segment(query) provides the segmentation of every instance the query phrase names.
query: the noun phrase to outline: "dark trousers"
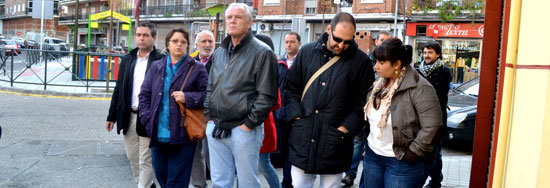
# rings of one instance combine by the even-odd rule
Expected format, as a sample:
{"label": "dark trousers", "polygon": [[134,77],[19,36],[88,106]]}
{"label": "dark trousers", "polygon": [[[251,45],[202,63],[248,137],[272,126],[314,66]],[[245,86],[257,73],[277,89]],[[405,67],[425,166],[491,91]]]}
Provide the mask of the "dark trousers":
{"label": "dark trousers", "polygon": [[442,141],[440,141],[435,147],[435,154],[433,163],[431,168],[429,185],[431,186],[429,187],[441,187],[441,183],[443,179],[442,168],[442,157],[441,153]]}
{"label": "dark trousers", "polygon": [[464,77],[463,79],[464,72],[464,68],[462,67],[458,67],[457,70],[457,83],[463,83]]}
{"label": "dark trousers", "polygon": [[157,179],[159,183],[162,188],[172,188],[187,187],[189,186],[192,167],[196,143],[180,145],[163,144],[159,144],[151,148],[152,156],[152,163],[155,173]]}
{"label": "dark trousers", "polygon": [[278,127],[281,127],[282,133],[278,139],[282,141],[282,145],[281,150],[284,163],[283,166],[283,178],[282,182],[283,188],[287,186],[288,186],[292,185],[291,170],[291,164],[288,160],[289,149],[289,145],[290,137],[291,127],[289,123],[282,121],[278,121],[278,125],[281,125]]}

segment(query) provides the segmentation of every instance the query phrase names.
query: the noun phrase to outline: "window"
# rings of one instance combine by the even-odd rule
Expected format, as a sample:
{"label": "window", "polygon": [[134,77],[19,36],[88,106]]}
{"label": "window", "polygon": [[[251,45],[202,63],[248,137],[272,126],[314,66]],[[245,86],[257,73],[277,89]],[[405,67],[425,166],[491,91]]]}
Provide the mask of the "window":
{"label": "window", "polygon": [[264,0],[264,5],[267,6],[276,6],[280,5],[280,0]]}
{"label": "window", "polygon": [[316,12],[316,8],[310,7],[312,8],[306,8],[305,13],[306,14],[315,14]]}
{"label": "window", "polygon": [[82,15],[86,15],[86,8],[82,8],[82,12],[81,10]]}
{"label": "window", "polygon": [[426,36],[426,25],[418,25],[417,24],[416,29],[417,36]]}
{"label": "window", "polygon": [[95,12],[95,7],[91,7],[90,10],[90,14],[94,14],[96,11]]}
{"label": "window", "polygon": [[361,0],[361,3],[384,3],[384,0]]}

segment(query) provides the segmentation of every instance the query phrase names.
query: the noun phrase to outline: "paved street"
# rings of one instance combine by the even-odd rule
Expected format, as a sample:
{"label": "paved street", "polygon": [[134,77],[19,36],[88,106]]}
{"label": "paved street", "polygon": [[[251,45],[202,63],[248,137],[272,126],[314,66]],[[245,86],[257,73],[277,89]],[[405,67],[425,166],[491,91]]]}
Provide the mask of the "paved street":
{"label": "paved street", "polygon": [[[0,140],[0,188],[7,187],[134,187],[131,177],[131,170],[125,155],[124,145],[121,136],[113,132],[109,133],[103,128],[110,100],[84,100],[13,95],[0,92],[0,124],[3,130],[2,138]],[[445,176],[444,185],[451,187],[467,187],[469,179],[469,172],[471,161],[471,154],[460,150],[444,149],[444,167],[443,172]],[[262,187],[267,187],[265,179],[261,177]],[[281,178],[282,173],[279,167],[278,172]],[[357,187],[359,177],[353,187]]]}

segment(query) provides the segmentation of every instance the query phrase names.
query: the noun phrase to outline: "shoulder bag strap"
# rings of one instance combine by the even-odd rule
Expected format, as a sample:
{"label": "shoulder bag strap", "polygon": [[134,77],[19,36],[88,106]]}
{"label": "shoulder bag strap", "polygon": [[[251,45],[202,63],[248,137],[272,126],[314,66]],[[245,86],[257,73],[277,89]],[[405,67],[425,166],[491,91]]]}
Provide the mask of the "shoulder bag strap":
{"label": "shoulder bag strap", "polygon": [[340,56],[335,56],[318,70],[314,73],[314,74],[308,81],[306,85],[302,94],[301,101],[303,101],[303,99],[306,93],[313,82],[316,79],[325,71],[337,62],[340,58]]}
{"label": "shoulder bag strap", "polygon": [[192,71],[193,71],[195,64],[192,64],[186,76],[182,85],[180,89],[180,91],[184,91],[183,90],[187,82],[189,77],[190,77]]}

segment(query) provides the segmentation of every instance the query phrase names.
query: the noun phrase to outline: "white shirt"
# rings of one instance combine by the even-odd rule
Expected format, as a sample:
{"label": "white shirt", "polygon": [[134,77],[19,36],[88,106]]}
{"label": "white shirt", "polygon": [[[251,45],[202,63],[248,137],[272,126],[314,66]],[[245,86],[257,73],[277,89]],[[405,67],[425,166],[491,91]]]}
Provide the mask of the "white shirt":
{"label": "white shirt", "polygon": [[289,58],[288,57],[288,53],[286,56],[287,61],[286,59],[286,63],[289,69],[291,67],[293,63],[296,56],[293,56],[295,57],[291,59]]}
{"label": "white shirt", "polygon": [[374,152],[379,155],[387,157],[395,157],[395,154],[393,150],[393,134],[392,129],[391,114],[388,115],[387,123],[382,133],[383,134],[381,139],[377,138],[380,133],[380,128],[378,127],[378,123],[381,119],[382,111],[371,108],[370,111],[370,115],[367,115],[370,126],[370,132],[367,138],[368,145],[372,150]]}
{"label": "white shirt", "polygon": [[148,59],[150,52],[144,57],[146,58],[141,58],[138,51],[137,55],[136,64],[134,69],[133,82],[132,97],[132,101],[131,106],[132,110],[137,110],[139,106],[139,95],[141,88],[142,83],[143,83],[146,71]]}

